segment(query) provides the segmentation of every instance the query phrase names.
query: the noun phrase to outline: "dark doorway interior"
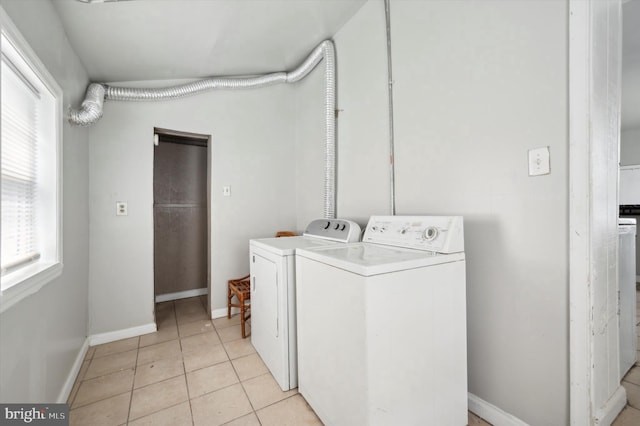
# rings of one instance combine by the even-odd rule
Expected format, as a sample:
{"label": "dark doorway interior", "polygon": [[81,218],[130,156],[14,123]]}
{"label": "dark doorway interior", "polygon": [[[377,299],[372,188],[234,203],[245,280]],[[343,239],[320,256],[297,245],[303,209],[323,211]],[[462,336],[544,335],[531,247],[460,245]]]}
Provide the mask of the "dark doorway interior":
{"label": "dark doorway interior", "polygon": [[156,301],[174,300],[208,293],[208,253],[207,158],[208,136],[155,129],[159,139],[154,151],[154,293]]}

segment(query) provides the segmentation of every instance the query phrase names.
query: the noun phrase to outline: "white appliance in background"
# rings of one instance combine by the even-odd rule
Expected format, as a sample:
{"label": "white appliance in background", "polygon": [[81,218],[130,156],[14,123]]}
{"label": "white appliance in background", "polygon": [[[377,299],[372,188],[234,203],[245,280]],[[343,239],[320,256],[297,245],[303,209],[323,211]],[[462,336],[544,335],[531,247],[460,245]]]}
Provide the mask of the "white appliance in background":
{"label": "white appliance in background", "polygon": [[619,169],[619,205],[640,205],[640,166],[636,165],[630,166],[621,166]]}
{"label": "white appliance in background", "polygon": [[636,219],[632,218],[619,218],[619,223],[618,227],[619,233],[619,266],[618,270],[619,282],[619,316],[620,350],[620,380],[624,377],[630,368],[635,364],[637,355],[636,320]]}
{"label": "white appliance in background", "polygon": [[283,391],[297,387],[296,305],[295,256],[296,249],[332,245],[339,245],[360,240],[361,230],[359,225],[352,221],[336,219],[319,219],[311,222],[302,236],[277,238],[255,239],[250,241],[251,305],[251,342]]}
{"label": "white appliance in background", "polygon": [[326,425],[436,425],[461,426],[467,424],[466,286],[462,216],[372,216],[369,221],[362,242],[337,246],[297,249],[296,254],[298,317],[298,369],[299,391]]}

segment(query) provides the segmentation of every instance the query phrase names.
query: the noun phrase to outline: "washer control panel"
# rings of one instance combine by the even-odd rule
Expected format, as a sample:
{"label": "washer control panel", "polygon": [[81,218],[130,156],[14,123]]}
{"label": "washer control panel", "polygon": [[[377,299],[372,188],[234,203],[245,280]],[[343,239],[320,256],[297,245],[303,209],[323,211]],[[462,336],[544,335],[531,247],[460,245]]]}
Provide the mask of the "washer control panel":
{"label": "washer control panel", "polygon": [[463,216],[372,216],[369,221],[364,233],[363,242],[410,248],[440,253],[449,253],[464,252]]}
{"label": "washer control panel", "polygon": [[346,243],[351,242],[360,242],[361,230],[359,225],[353,221],[340,219],[315,219],[307,227],[303,235],[308,236]]}

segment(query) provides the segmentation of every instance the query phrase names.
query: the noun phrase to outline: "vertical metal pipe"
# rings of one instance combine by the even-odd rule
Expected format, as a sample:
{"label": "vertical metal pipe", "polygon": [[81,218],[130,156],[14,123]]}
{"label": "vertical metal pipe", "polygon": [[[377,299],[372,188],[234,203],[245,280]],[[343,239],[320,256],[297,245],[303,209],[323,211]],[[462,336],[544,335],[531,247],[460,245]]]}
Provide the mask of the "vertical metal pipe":
{"label": "vertical metal pipe", "polygon": [[391,38],[390,17],[390,0],[384,0],[386,25],[387,55],[388,79],[388,94],[389,128],[389,158],[390,188],[390,207],[391,215],[396,215],[395,196],[395,161],[394,138],[393,104],[393,87],[392,64]]}

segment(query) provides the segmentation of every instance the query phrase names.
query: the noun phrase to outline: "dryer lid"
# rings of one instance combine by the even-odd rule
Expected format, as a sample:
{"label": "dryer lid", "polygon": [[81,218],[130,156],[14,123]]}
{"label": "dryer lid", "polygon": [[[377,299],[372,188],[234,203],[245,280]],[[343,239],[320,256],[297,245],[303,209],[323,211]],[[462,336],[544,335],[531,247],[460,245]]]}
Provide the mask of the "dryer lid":
{"label": "dryer lid", "polygon": [[335,244],[337,243],[327,240],[303,236],[297,236],[293,237],[275,238],[275,237],[260,239],[256,239],[250,240],[250,248],[259,248],[281,256],[291,256],[295,254],[296,249],[303,248],[310,248]]}

